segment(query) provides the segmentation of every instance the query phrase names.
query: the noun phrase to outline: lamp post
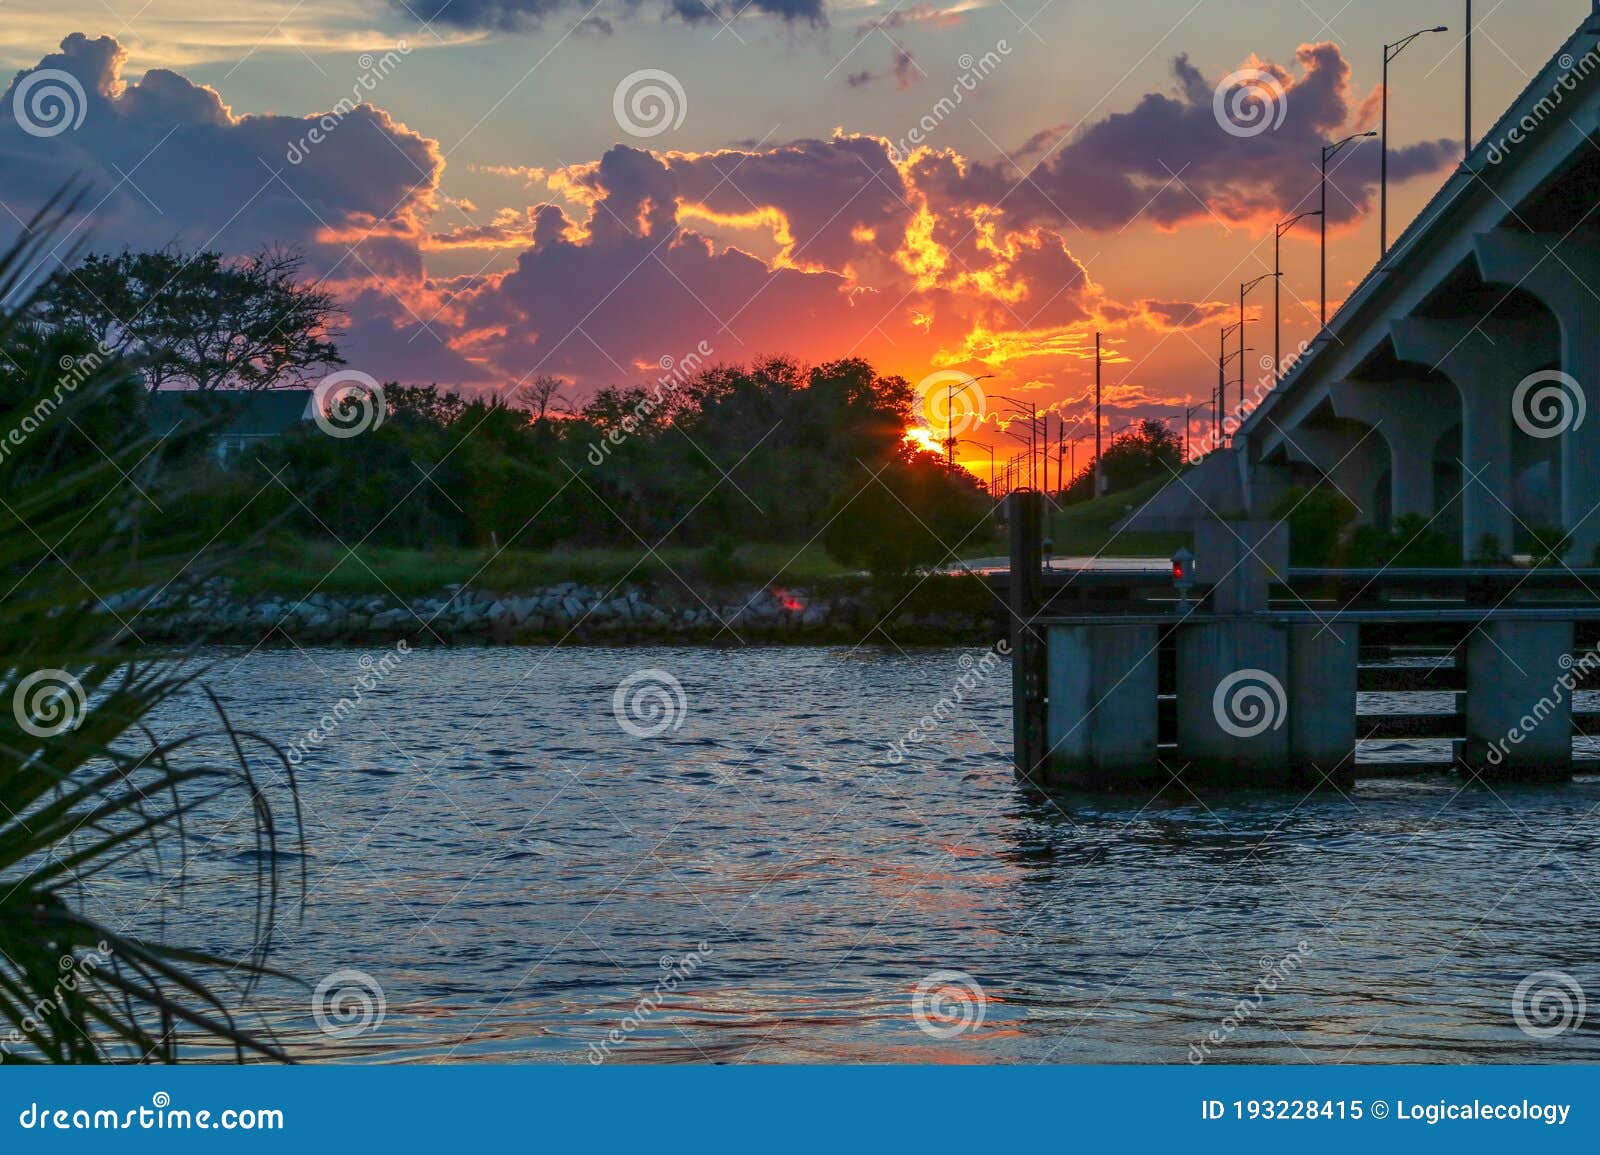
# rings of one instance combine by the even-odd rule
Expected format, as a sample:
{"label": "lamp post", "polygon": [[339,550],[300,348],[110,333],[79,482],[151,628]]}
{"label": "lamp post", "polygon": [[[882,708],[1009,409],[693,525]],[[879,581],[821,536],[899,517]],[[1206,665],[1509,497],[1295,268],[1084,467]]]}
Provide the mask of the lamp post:
{"label": "lamp post", "polygon": [[1227,353],[1227,342],[1234,332],[1241,328],[1240,323],[1222,327],[1219,336],[1218,381],[1216,396],[1216,415],[1217,439],[1220,447],[1224,438],[1224,418],[1223,414],[1225,406],[1226,366],[1231,357]]}
{"label": "lamp post", "polygon": [[1331,145],[1323,145],[1321,151],[1320,182],[1321,252],[1321,330],[1325,332],[1327,325],[1327,176],[1328,162],[1344,148],[1356,141],[1379,136],[1375,130],[1363,133],[1353,134]]}
{"label": "lamp post", "polygon": [[954,415],[953,405],[954,397],[977,385],[980,381],[993,378],[995,374],[987,374],[977,377],[971,377],[958,389],[954,388],[953,379],[947,383],[947,435],[946,439],[947,453],[947,472],[953,474],[955,466],[953,454],[956,443],[953,429]]}
{"label": "lamp post", "polygon": [[1265,274],[1241,285],[1240,289],[1239,330],[1240,354],[1239,399],[1239,407],[1241,415],[1245,408],[1246,360],[1243,355],[1246,336],[1246,321],[1245,302],[1248,294],[1266,280],[1273,279],[1281,274],[1275,273]]}
{"label": "lamp post", "polygon": [[1388,242],[1387,207],[1388,196],[1387,183],[1387,153],[1389,90],[1389,66],[1413,41],[1426,34],[1448,32],[1447,26],[1437,26],[1417,31],[1392,44],[1384,44],[1382,94],[1382,140],[1380,210],[1381,257],[1386,257],[1389,250]]}
{"label": "lamp post", "polygon": [[1280,223],[1276,226],[1275,249],[1275,275],[1274,312],[1275,316],[1274,335],[1274,382],[1281,380],[1282,370],[1281,343],[1281,289],[1282,281],[1281,258],[1281,241],[1300,221],[1312,216],[1320,215],[1319,211],[1308,211]]}
{"label": "lamp post", "polygon": [[1472,116],[1473,90],[1472,75],[1472,56],[1474,23],[1472,0],[1466,0],[1465,24],[1465,95],[1464,164],[1469,160],[1473,145]]}
{"label": "lamp post", "polygon": [[[1024,402],[997,394],[997,399],[1006,402],[1017,409],[1020,415],[1027,415],[1030,421],[1028,437],[1025,442],[1028,447],[1028,484],[1032,488],[1036,480],[1035,476],[1038,414],[1036,404]],[[1008,430],[1008,435],[1017,437]]]}
{"label": "lamp post", "polygon": [[1209,408],[1209,402],[1204,404],[1187,408],[1185,412],[1185,449],[1184,458],[1186,463],[1191,463],[1190,444],[1190,432],[1193,413]]}

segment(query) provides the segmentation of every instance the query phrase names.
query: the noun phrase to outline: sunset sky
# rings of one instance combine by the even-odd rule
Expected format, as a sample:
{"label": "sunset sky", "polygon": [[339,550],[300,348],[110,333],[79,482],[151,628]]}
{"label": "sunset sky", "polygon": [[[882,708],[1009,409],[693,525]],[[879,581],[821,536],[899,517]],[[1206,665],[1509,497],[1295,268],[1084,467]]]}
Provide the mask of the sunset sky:
{"label": "sunset sky", "polygon": [[[811,361],[858,355],[913,382],[950,370],[982,375],[992,422],[1002,393],[1065,414],[1069,427],[1085,415],[1095,329],[1106,333],[1108,429],[1204,400],[1216,376],[1217,325],[1236,316],[1239,281],[1272,271],[1272,222],[1315,205],[1317,142],[1375,126],[1383,44],[1430,24],[1452,28],[1414,43],[1393,67],[1391,235],[1403,229],[1461,157],[1462,0],[1182,0],[839,3],[834,0],[301,0],[6,0],[0,41],[10,83],[0,106],[0,228],[9,233],[68,178],[92,182],[76,241],[97,249],[182,243],[240,253],[270,242],[298,245],[350,309],[346,361],[377,378],[504,390],[538,372],[566,377],[579,400],[602,385],[647,383],[704,342],[718,361],[780,353]],[[1478,0],[1475,125],[1481,134],[1588,13],[1589,0]],[[1344,155],[1330,202],[1332,299],[1342,297],[1377,257],[1377,141]],[[1285,350],[1310,334],[1317,305],[1317,222],[1307,220],[1285,245]],[[1271,354],[1271,284],[1252,296],[1251,376]],[[1219,83],[1254,69],[1253,100],[1218,100]],[[72,108],[68,124],[48,122],[47,80]],[[989,425],[970,436],[1015,449]]]}

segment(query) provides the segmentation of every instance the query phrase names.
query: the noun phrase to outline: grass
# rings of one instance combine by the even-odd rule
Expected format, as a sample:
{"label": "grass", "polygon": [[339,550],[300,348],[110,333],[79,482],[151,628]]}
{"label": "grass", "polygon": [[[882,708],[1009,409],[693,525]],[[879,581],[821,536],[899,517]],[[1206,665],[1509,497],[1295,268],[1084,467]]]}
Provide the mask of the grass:
{"label": "grass", "polygon": [[1114,533],[1113,526],[1156,494],[1166,482],[1158,479],[1092,501],[1065,507],[1050,514],[1046,532],[1053,542],[1054,556],[1167,557],[1188,542],[1187,535],[1164,533]]}
{"label": "grass", "polygon": [[715,558],[706,549],[664,548],[651,553],[642,548],[570,550],[412,549],[362,546],[350,551],[331,543],[279,538],[231,575],[245,593],[282,593],[381,594],[388,591],[407,596],[435,593],[449,584],[468,583],[482,590],[516,593],[567,582],[609,586],[625,581],[672,582],[676,576],[690,582],[809,583],[848,574],[818,546],[759,544],[740,546],[730,558]]}

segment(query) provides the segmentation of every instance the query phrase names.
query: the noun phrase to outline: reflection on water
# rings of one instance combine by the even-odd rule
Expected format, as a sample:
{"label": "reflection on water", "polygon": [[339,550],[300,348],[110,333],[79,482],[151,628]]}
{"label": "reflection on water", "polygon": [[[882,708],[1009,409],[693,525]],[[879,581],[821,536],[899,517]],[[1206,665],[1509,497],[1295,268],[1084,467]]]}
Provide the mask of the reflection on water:
{"label": "reflection on water", "polygon": [[[283,926],[273,962],[313,983],[340,968],[359,968],[383,987],[383,1023],[351,1039],[330,1038],[313,1023],[310,990],[271,984],[257,999],[267,1026],[307,1059],[582,1061],[616,1029],[612,1061],[1180,1062],[1245,999],[1252,1007],[1211,1049],[1212,1061],[1596,1060],[1600,1034],[1588,1027],[1539,1041],[1517,1029],[1510,1003],[1524,975],[1561,969],[1600,992],[1594,809],[1600,784],[1487,792],[1445,778],[1368,780],[1348,796],[1193,795],[1175,785],[1158,801],[1028,797],[1009,770],[1009,682],[997,677],[897,766],[887,761],[888,744],[933,709],[962,673],[961,652],[443,649],[414,652],[301,766],[310,899],[303,919]],[[328,712],[359,672],[354,651],[225,653],[212,681],[237,721],[288,743]],[[189,900],[149,903],[148,878],[103,879],[89,890],[91,908],[111,917],[136,913],[146,933],[165,923],[210,949],[238,949],[249,925],[237,905],[254,868],[240,825],[192,862]],[[680,681],[688,709],[679,728],[647,741],[624,734],[612,713],[613,691],[626,676],[653,667]],[[911,1012],[917,985],[934,971],[963,972],[983,989],[981,1022],[948,1038],[921,1028]],[[1254,998],[1267,971],[1298,950],[1307,953],[1264,997]],[[175,704],[158,727],[173,732],[192,719]],[[662,982],[691,953],[699,963],[678,982]]]}

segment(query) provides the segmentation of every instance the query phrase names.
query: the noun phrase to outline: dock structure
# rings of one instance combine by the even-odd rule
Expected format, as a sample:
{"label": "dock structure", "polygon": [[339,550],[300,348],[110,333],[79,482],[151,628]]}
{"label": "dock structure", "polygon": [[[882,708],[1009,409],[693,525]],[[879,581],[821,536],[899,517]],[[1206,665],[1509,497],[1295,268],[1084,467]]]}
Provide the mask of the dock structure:
{"label": "dock structure", "polygon": [[[1566,779],[1586,764],[1574,758],[1574,739],[1600,733],[1600,713],[1573,709],[1576,692],[1600,688],[1600,571],[1553,569],[1340,570],[1291,568],[1286,525],[1218,520],[1196,526],[1192,560],[1183,558],[1180,588],[1169,571],[1044,568],[1042,549],[1043,495],[1022,491],[1009,498],[1012,556],[1007,588],[1013,654],[1016,764],[1019,775],[1036,785],[1101,790],[1143,790],[1179,779],[1198,784],[1306,790],[1347,785],[1359,776],[1449,770],[1490,781]],[[1448,753],[1400,762],[1373,760],[1379,743],[1449,740]],[[1385,694],[1377,709],[1364,709],[1361,694]]]}

